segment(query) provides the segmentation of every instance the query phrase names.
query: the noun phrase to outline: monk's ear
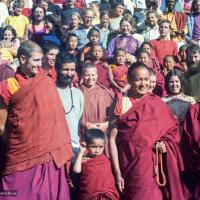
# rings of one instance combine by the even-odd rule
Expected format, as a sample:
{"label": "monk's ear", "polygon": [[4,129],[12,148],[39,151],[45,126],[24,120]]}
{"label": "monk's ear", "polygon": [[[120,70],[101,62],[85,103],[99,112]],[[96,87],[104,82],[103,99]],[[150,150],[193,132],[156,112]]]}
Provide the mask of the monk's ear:
{"label": "monk's ear", "polygon": [[27,59],[25,55],[21,55],[19,58],[20,65],[21,64],[25,64]]}

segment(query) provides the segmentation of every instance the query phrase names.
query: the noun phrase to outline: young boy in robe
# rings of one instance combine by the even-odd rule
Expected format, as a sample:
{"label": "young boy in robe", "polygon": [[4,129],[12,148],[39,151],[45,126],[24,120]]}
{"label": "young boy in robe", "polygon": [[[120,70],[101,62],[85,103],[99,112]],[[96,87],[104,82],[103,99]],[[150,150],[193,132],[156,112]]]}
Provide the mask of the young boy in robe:
{"label": "young boy in robe", "polygon": [[84,142],[80,146],[80,151],[78,155],[77,159],[74,165],[73,169],[75,173],[80,173],[79,192],[78,200],[99,199],[110,199],[115,200],[119,199],[118,193],[115,187],[115,181],[112,172],[110,160],[104,155],[105,140],[106,138],[104,132],[98,129],[91,129],[86,132],[84,139]]}
{"label": "young boy in robe", "polygon": [[125,50],[121,49],[117,49],[114,54],[114,64],[109,66],[108,71],[109,72],[108,74],[110,82],[114,91],[117,92],[121,93],[125,93],[130,87],[128,83],[127,78],[128,67],[126,64],[126,54]]}
{"label": "young boy in robe", "polygon": [[176,63],[174,57],[175,56],[168,55],[164,57],[163,62],[163,70],[162,71],[164,76],[166,76],[168,73],[169,72],[175,68]]}
{"label": "young boy in robe", "polygon": [[92,58],[91,62],[94,63],[97,69],[98,76],[98,80],[96,81],[101,84],[107,88],[110,88],[110,86],[108,74],[108,64],[105,59],[106,59],[106,52],[104,48],[101,45],[97,44],[92,46],[91,51]]}

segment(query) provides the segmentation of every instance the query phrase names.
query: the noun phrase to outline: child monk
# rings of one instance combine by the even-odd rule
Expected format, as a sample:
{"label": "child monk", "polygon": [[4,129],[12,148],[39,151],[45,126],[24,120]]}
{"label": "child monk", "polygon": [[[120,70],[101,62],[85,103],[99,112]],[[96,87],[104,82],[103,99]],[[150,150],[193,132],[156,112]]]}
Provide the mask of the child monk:
{"label": "child monk", "polygon": [[105,139],[105,133],[99,129],[91,129],[86,132],[84,139],[84,143],[80,144],[80,151],[79,153],[73,169],[75,173],[80,173],[80,177],[79,190],[78,200],[89,200],[87,199],[93,200],[97,199],[101,200],[106,199],[118,200],[119,196],[117,191],[115,187],[115,182],[114,177],[112,173],[110,160],[104,155]]}

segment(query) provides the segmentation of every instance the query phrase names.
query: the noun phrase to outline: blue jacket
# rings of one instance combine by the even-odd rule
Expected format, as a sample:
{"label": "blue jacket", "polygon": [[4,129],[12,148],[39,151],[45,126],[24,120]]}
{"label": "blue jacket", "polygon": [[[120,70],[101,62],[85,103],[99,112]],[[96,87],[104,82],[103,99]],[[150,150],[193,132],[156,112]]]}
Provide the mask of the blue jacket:
{"label": "blue jacket", "polygon": [[188,17],[188,21],[187,25],[188,29],[188,35],[187,33],[185,40],[186,38],[187,43],[188,42],[191,40],[193,32],[194,26],[194,19],[193,14],[190,14]]}

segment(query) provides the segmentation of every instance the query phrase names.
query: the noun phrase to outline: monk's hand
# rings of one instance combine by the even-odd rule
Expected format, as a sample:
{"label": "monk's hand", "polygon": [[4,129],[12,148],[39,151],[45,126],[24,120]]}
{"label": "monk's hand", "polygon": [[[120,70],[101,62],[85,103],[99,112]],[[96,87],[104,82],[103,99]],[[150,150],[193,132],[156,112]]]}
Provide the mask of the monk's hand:
{"label": "monk's hand", "polygon": [[124,187],[124,180],[121,176],[120,174],[119,176],[117,176],[116,180],[118,191],[119,189],[120,193],[123,193]]}
{"label": "monk's hand", "polygon": [[167,152],[166,145],[165,146],[164,142],[160,141],[161,142],[157,142],[159,150],[161,153],[166,153]]}

